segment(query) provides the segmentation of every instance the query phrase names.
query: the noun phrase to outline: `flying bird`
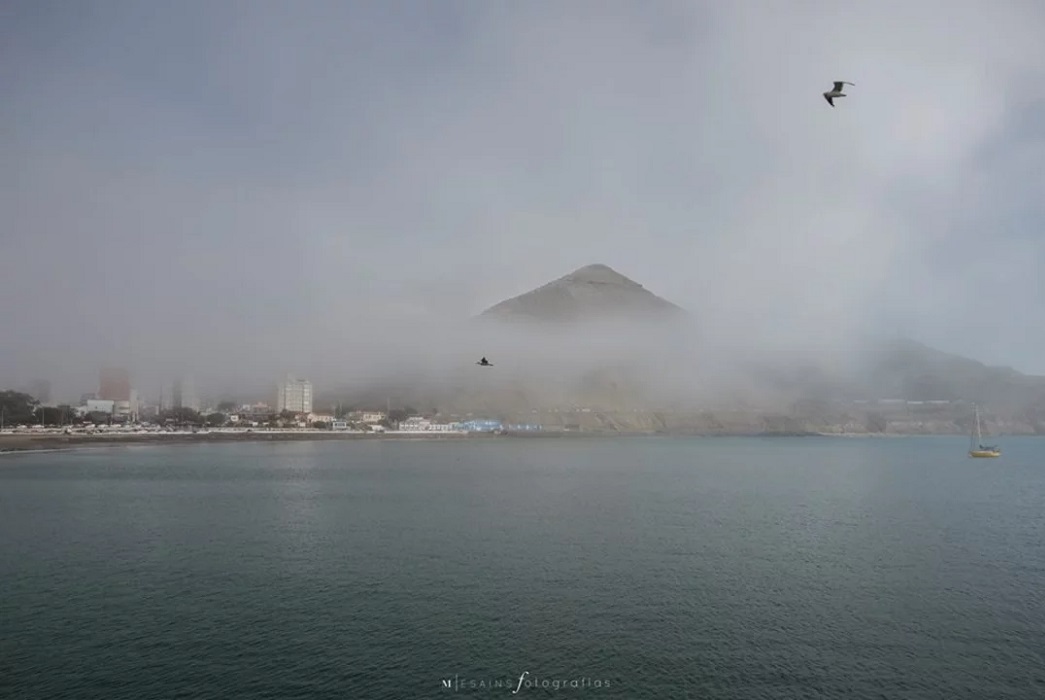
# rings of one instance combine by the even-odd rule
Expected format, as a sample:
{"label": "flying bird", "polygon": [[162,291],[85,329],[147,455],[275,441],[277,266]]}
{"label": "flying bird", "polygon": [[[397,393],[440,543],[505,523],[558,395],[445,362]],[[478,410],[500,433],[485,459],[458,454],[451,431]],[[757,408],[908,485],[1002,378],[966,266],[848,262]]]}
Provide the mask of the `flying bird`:
{"label": "flying bird", "polygon": [[834,85],[832,90],[823,93],[823,96],[830,105],[834,107],[833,99],[837,97],[845,97],[846,95],[842,92],[843,88],[843,85],[855,85],[853,83],[845,81],[834,81]]}
{"label": "flying bird", "polygon": [[476,364],[481,366],[488,367],[492,367],[493,365],[492,363],[488,362],[486,356],[482,357],[480,361],[476,362]]}

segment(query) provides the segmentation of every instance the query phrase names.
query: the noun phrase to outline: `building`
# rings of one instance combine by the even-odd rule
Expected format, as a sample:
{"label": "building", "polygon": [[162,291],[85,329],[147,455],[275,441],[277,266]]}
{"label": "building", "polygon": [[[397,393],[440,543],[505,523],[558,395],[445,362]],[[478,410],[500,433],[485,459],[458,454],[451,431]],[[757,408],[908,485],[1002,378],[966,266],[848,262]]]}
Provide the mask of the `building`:
{"label": "building", "polygon": [[354,411],[349,413],[348,417],[352,420],[366,424],[371,425],[377,424],[383,421],[387,418],[387,413],[376,411]]}
{"label": "building", "polygon": [[173,409],[173,385],[168,382],[163,382],[160,387],[160,391],[158,405],[159,411],[167,411]]}
{"label": "building", "polygon": [[172,399],[171,404],[174,409],[188,409],[196,412],[200,412],[200,401],[195,389],[195,384],[191,377],[186,376],[182,376],[174,382],[172,389]]}
{"label": "building", "polygon": [[100,372],[98,399],[116,401],[131,401],[131,385],[129,374],[126,369],[118,368],[104,368]]}
{"label": "building", "polygon": [[401,422],[398,427],[399,432],[457,432],[462,430],[457,423],[438,423],[422,417],[411,417]]}
{"label": "building", "polygon": [[463,429],[456,423],[432,423],[425,429],[434,432],[463,432]]}
{"label": "building", "polygon": [[313,388],[311,382],[305,379],[299,379],[289,374],[285,380],[277,384],[277,392],[276,409],[277,413],[288,411],[295,413],[311,413],[313,405]]}
{"label": "building", "polygon": [[495,432],[503,429],[502,421],[486,419],[479,419],[462,422],[458,424],[458,429],[470,432]]}
{"label": "building", "polygon": [[139,402],[136,390],[132,388],[128,371],[122,368],[103,368],[100,372],[98,400],[112,403],[110,411],[114,417],[137,420],[139,409]]}
{"label": "building", "polygon": [[85,404],[85,413],[102,413],[108,415],[112,415],[114,412],[116,402],[111,400],[97,399],[88,399]]}
{"label": "building", "polygon": [[131,388],[128,401],[114,401],[114,415],[120,417],[128,419],[136,422],[139,418],[140,408],[140,404],[137,391]]}

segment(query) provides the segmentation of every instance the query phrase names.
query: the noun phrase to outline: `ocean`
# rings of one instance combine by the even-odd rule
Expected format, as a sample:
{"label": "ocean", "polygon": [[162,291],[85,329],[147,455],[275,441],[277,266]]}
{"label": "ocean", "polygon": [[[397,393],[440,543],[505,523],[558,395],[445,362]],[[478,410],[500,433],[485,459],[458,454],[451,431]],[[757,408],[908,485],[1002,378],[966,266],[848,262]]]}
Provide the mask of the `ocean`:
{"label": "ocean", "polygon": [[969,460],[966,437],[940,438],[702,438],[494,439],[435,442],[394,440],[120,447],[0,457],[0,698],[153,698],[392,699],[475,697],[702,699],[835,698],[989,699],[1045,697],[1045,439],[1006,438],[1001,460]]}

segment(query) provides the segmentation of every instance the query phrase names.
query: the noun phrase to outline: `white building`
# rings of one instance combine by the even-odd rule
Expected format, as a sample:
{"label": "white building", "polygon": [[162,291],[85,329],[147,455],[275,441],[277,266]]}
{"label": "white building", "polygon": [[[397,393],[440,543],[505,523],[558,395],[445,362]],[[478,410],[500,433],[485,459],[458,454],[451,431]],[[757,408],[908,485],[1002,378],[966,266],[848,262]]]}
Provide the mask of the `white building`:
{"label": "white building", "polygon": [[421,417],[412,417],[405,420],[399,424],[399,432],[457,432],[459,429],[457,424],[449,423],[437,423]]}
{"label": "white building", "polygon": [[352,419],[365,424],[372,425],[379,423],[388,416],[383,412],[371,411],[354,411],[348,415]]}
{"label": "white building", "polygon": [[130,398],[126,401],[119,400],[114,402],[112,411],[114,415],[126,418],[136,422],[139,418],[140,410],[140,404],[137,390],[132,388],[130,391]]}
{"label": "white building", "polygon": [[436,432],[461,432],[461,429],[459,425],[455,423],[430,423],[426,430]]}
{"label": "white building", "polygon": [[115,406],[116,402],[112,400],[90,399],[85,402],[86,413],[102,413],[110,415],[114,413]]}
{"label": "white building", "polygon": [[277,385],[277,413],[288,411],[295,413],[311,413],[313,404],[313,388],[310,381],[296,378],[289,374],[284,381]]}

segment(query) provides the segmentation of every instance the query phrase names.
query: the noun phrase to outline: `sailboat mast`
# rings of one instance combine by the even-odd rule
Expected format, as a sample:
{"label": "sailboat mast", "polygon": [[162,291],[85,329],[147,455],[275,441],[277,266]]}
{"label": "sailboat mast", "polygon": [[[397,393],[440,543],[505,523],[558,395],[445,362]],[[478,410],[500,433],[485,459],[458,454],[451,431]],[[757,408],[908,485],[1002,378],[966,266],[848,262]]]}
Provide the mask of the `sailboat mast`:
{"label": "sailboat mast", "polygon": [[980,419],[978,404],[975,408],[976,429],[974,434],[970,429],[970,451],[969,453],[971,457],[998,457],[1002,455],[999,447],[995,446],[984,446],[983,443],[982,427]]}
{"label": "sailboat mast", "polygon": [[977,449],[977,439],[979,431],[979,421],[978,406],[974,405],[975,417],[975,431],[970,425],[969,440],[969,447],[970,451]]}

